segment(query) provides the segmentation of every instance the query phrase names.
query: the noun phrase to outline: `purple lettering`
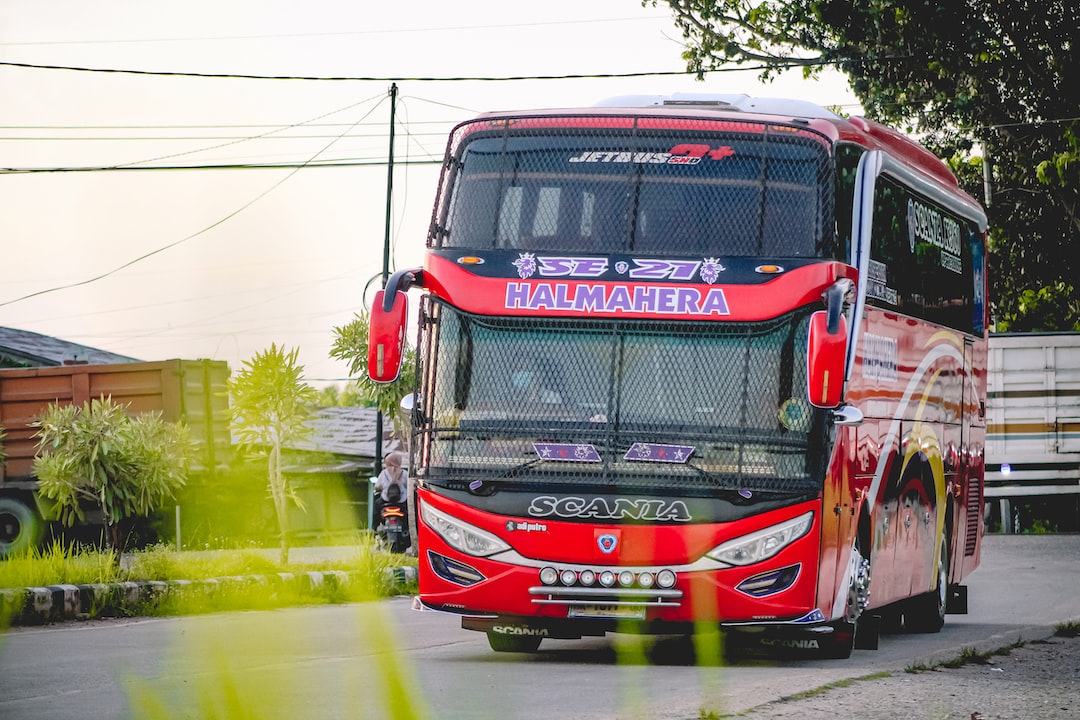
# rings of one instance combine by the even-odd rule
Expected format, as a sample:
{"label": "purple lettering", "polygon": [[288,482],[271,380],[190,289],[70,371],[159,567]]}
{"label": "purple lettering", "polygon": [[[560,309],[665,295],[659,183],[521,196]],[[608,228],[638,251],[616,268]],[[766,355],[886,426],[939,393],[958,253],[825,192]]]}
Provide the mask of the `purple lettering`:
{"label": "purple lettering", "polygon": [[700,314],[709,315],[713,314],[724,315],[730,314],[726,299],[722,290],[718,288],[711,288],[706,295],[700,307]]}
{"label": "purple lettering", "polygon": [[666,277],[670,270],[670,265],[667,261],[652,259],[634,259],[633,261],[636,267],[630,271],[630,278],[662,279]]}
{"label": "purple lettering", "polygon": [[656,310],[658,312],[671,313],[675,312],[676,288],[661,288],[659,294],[659,301]]}
{"label": "purple lettering", "polygon": [[692,280],[696,273],[700,263],[695,261],[672,261],[670,264],[671,268],[670,277],[677,280]]}
{"label": "purple lettering", "polygon": [[566,276],[572,273],[575,263],[574,258],[564,257],[538,257],[536,259],[539,266],[540,275],[545,276]]}
{"label": "purple lettering", "polygon": [[634,310],[637,312],[647,313],[652,312],[656,305],[659,288],[648,286],[635,288],[634,299]]}
{"label": "purple lettering", "polygon": [[529,306],[533,309],[552,309],[555,303],[551,285],[547,284],[538,284],[535,288],[530,301]]}
{"label": "purple lettering", "polygon": [[529,286],[525,283],[507,282],[505,307],[510,308],[517,308],[528,307],[529,299]]}
{"label": "purple lettering", "polygon": [[608,266],[608,262],[606,258],[577,258],[575,261],[575,274],[580,276],[589,277],[598,277],[607,271]]}
{"label": "purple lettering", "polygon": [[629,312],[633,310],[633,304],[627,287],[623,286],[615,286],[608,298],[606,311],[611,312],[620,311],[625,312]]}
{"label": "purple lettering", "polygon": [[567,295],[570,290],[570,286],[563,284],[555,286],[555,309],[564,310],[575,310],[573,297],[568,298]]}
{"label": "purple lettering", "polygon": [[604,287],[599,285],[593,286],[579,286],[577,290],[576,305],[578,309],[587,312],[591,312],[598,309],[605,310],[605,298]]}
{"label": "purple lettering", "polygon": [[702,299],[698,290],[691,288],[678,288],[677,312],[688,314],[697,314],[699,309],[699,304]]}

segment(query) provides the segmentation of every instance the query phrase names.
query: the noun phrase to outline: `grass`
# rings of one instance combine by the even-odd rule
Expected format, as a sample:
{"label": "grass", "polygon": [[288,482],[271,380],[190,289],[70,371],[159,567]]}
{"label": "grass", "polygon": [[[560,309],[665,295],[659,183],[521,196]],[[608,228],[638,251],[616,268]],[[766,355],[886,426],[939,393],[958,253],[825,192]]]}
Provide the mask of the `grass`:
{"label": "grass", "polygon": [[1055,625],[1055,636],[1059,637],[1074,638],[1080,636],[1080,622],[1076,621],[1067,622]]}
{"label": "grass", "polygon": [[910,665],[904,671],[908,673],[915,674],[932,671],[942,668],[954,669],[973,664],[985,665],[990,664],[991,658],[995,656],[1008,656],[1012,650],[1025,646],[1026,641],[1019,639],[1010,644],[988,651],[978,651],[973,648],[964,648],[957,657],[932,664],[917,663]]}
{"label": "grass", "polygon": [[[338,553],[339,558],[315,563],[292,562],[281,564],[277,549],[251,549],[198,552],[178,551],[169,546],[156,546],[137,552],[125,553],[119,565],[110,553],[98,550],[85,550],[56,543],[47,547],[17,555],[0,562],[0,588],[42,587],[52,585],[108,585],[117,583],[155,581],[170,583],[168,593],[145,592],[135,602],[104,593],[87,615],[177,615],[245,609],[270,609],[290,606],[374,600],[407,590],[391,570],[404,565],[416,566],[415,558],[383,552],[368,534],[357,534],[351,552]],[[314,571],[319,573],[314,583],[304,574]]]}

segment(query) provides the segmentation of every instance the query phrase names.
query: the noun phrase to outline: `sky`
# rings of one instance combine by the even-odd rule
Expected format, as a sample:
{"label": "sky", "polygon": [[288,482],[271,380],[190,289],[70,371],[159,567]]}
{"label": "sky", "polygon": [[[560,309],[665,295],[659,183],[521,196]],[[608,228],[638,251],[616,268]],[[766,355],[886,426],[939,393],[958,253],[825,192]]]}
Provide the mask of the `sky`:
{"label": "sky", "polygon": [[[316,386],[348,382],[348,367],[328,356],[336,328],[349,322],[379,286],[386,227],[391,84],[396,84],[394,166],[389,229],[393,269],[420,266],[446,137],[455,124],[488,110],[586,106],[616,95],[690,92],[797,98],[860,112],[844,77],[832,73],[808,82],[796,71],[763,85],[752,70],[712,73],[701,83],[684,74],[681,37],[666,5],[644,7],[636,0],[548,0],[541,5],[483,0],[384,2],[365,0],[192,0],[182,3],[150,3],[143,0],[3,0],[0,4],[0,64],[0,88],[0,324],[147,360],[212,358],[227,361],[233,371],[272,344],[298,351],[306,379]],[[494,79],[611,75],[645,74],[626,78]],[[253,169],[220,167],[252,164],[276,166]],[[92,72],[72,68],[137,72]]]}

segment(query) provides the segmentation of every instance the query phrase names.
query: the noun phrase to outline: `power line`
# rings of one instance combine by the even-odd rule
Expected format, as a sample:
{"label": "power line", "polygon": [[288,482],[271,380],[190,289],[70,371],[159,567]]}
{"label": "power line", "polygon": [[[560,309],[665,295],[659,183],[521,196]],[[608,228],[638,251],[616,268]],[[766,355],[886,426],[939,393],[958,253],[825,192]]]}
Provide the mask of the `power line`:
{"label": "power line", "polygon": [[[158,171],[169,171],[242,170],[303,169],[354,167],[385,167],[388,162],[384,160],[346,160],[342,161],[304,161],[292,163],[285,162],[277,163],[233,163],[190,165],[125,166],[108,165],[104,166],[20,168],[0,168],[0,175],[10,174],[58,173],[115,172]],[[442,158],[426,160],[395,161],[395,165],[437,165],[442,163]]]}
{"label": "power line", "polygon": [[[0,66],[29,69],[60,70],[93,73],[127,74],[153,76],[225,79],[323,81],[341,82],[345,81],[390,83],[397,82],[426,82],[499,81],[599,79],[697,75],[696,71],[683,70],[677,71],[646,71],[626,73],[592,73],[552,75],[484,76],[425,76],[403,77],[377,76],[316,76],[294,75],[264,75],[237,73],[206,73],[187,71],[162,71],[131,69],[24,63],[5,61],[0,61]],[[714,70],[709,72],[740,72],[765,70],[766,66],[743,68],[727,68]],[[801,67],[806,63],[792,63],[789,67]]]}
{"label": "power line", "polygon": [[[11,305],[25,300],[59,291],[92,284],[117,273],[129,267],[202,235],[223,224],[247,209],[288,181],[307,165],[301,163],[285,176],[234,210],[196,232],[155,249],[98,275],[82,280],[33,292],[7,301],[0,302],[0,307]],[[382,104],[380,100],[369,111],[341,134],[344,135],[359,124]],[[309,163],[317,161],[318,157],[332,146],[338,140],[334,139],[309,158]],[[126,165],[102,169],[118,170],[131,167]],[[354,107],[361,103],[355,103],[349,107]],[[319,117],[324,117],[333,113],[328,113]]]}

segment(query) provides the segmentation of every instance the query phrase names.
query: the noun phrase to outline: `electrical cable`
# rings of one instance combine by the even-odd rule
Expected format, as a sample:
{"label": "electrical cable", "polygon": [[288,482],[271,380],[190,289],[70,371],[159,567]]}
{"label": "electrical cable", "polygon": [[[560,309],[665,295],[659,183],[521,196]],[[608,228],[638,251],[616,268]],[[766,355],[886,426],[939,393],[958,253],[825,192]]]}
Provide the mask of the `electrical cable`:
{"label": "electrical cable", "polygon": [[[153,250],[96,276],[79,281],[38,291],[10,300],[0,302],[0,307],[5,307],[32,298],[59,291],[87,285],[104,279],[140,262],[202,235],[223,224],[247,209],[288,181],[307,165],[303,164],[293,169],[282,178],[233,211],[207,226],[196,232]],[[331,147],[351,129],[361,122],[385,102],[385,97],[337,138],[328,143],[310,158],[308,162],[313,162],[320,155]]]}

